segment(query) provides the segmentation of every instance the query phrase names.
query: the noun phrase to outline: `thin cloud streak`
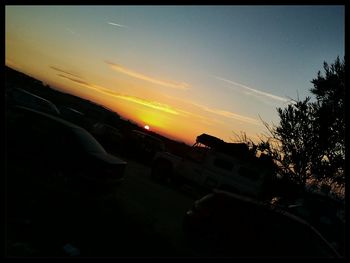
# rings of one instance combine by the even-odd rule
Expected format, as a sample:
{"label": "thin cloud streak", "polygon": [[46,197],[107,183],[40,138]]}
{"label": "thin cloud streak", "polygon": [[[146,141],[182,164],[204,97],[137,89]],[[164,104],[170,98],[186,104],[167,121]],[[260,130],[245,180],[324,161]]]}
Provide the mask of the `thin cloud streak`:
{"label": "thin cloud streak", "polygon": [[115,23],[111,22],[107,22],[107,24],[114,26],[125,28],[127,28],[127,26]]}
{"label": "thin cloud streak", "polygon": [[138,97],[121,94],[99,86],[97,85],[92,84],[79,79],[74,78],[60,74],[57,74],[59,77],[67,79],[76,83],[80,85],[101,93],[120,99],[131,102],[151,108],[175,115],[187,114],[191,114],[190,113],[180,110],[174,108],[166,104],[165,104],[158,102],[146,100]]}
{"label": "thin cloud streak", "polygon": [[170,114],[183,116],[189,118],[195,118],[204,123],[208,125],[212,125],[215,123],[221,123],[216,120],[212,120],[206,117],[196,114],[175,108],[163,103],[152,101],[146,100],[138,97],[121,94],[99,86],[89,83],[85,82],[85,81],[60,74],[57,74],[59,77],[67,79],[80,85],[96,91],[100,93],[114,97],[120,99],[131,102],[148,107],[154,109],[162,111]]}
{"label": "thin cloud streak", "polygon": [[56,71],[63,73],[68,74],[72,76],[80,78],[81,77],[77,75],[68,71],[64,70],[61,69],[54,66],[50,66],[50,68]]}
{"label": "thin cloud streak", "polygon": [[172,114],[177,115],[181,114],[178,111],[168,105],[158,102],[153,101],[149,101],[138,97],[131,96],[119,94],[115,94],[115,97],[128,101],[132,102],[145,106],[155,109],[163,111]]}
{"label": "thin cloud streak", "polygon": [[228,83],[232,84],[236,86],[238,86],[255,93],[272,99],[284,102],[288,102],[289,100],[285,98],[281,97],[265,92],[260,91],[247,86],[221,77],[215,76],[213,77],[219,80],[224,81]]}
{"label": "thin cloud streak", "polygon": [[[120,94],[105,88],[101,87],[97,85],[91,84],[85,81],[60,74],[57,74],[58,76],[69,80],[96,91],[100,93],[131,102],[151,108],[175,115],[182,115],[188,117],[193,117],[197,118],[206,123],[210,124],[214,123],[211,120],[202,116],[185,111],[184,110],[176,109],[168,105],[163,103],[146,100],[138,97]],[[192,102],[185,100],[177,99],[197,107],[205,111],[228,118],[234,119],[240,121],[256,125],[262,125],[258,120],[231,112],[219,109],[211,109],[205,106]]]}
{"label": "thin cloud streak", "polygon": [[208,112],[225,117],[252,124],[257,125],[261,125],[261,124],[258,120],[242,115],[228,111],[219,109],[214,109],[206,107],[206,106],[195,103],[191,103],[194,105]]}
{"label": "thin cloud streak", "polygon": [[228,118],[229,118],[244,122],[251,124],[257,125],[261,125],[261,123],[259,120],[242,115],[228,111],[219,109],[215,109],[190,101],[166,95],[163,95],[169,98],[178,100],[185,103],[189,104],[201,109],[202,110],[221,116]]}
{"label": "thin cloud streak", "polygon": [[172,88],[186,90],[190,87],[190,85],[186,83],[181,83],[170,81],[160,80],[131,70],[120,65],[107,61],[105,61],[106,64],[110,65],[111,68],[116,71],[135,78],[150,82],[158,85],[167,87]]}

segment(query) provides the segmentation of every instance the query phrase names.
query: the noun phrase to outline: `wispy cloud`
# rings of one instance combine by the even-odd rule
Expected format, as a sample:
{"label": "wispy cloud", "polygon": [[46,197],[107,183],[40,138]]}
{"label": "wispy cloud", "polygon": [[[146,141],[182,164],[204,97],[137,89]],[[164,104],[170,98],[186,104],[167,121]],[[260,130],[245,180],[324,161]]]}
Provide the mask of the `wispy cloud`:
{"label": "wispy cloud", "polygon": [[[138,97],[118,93],[109,89],[102,87],[98,85],[87,82],[83,80],[79,77],[68,72],[64,70],[58,70],[73,76],[69,76],[61,74],[57,74],[59,77],[67,79],[80,85],[95,91],[115,98],[134,103],[171,114],[175,115],[179,115],[190,118],[195,118],[206,124],[211,125],[214,123],[221,123],[219,120],[206,117],[171,106],[167,104]],[[173,97],[166,95],[164,95],[170,98],[179,100],[185,103],[192,105],[205,111],[213,114],[221,116],[256,125],[262,125],[258,120],[232,112],[220,109],[214,109],[194,102]]]}
{"label": "wispy cloud", "polygon": [[206,106],[195,103],[192,102],[192,104],[200,108],[205,111],[218,115],[228,118],[234,119],[240,121],[256,125],[261,125],[261,123],[256,119],[242,115],[228,111],[220,109],[210,108],[206,107]]}
{"label": "wispy cloud", "polygon": [[154,101],[148,100],[134,96],[124,95],[126,94],[121,94],[94,84],[89,83],[80,79],[74,78],[60,74],[57,74],[59,77],[67,79],[80,85],[86,87],[95,91],[115,98],[145,106],[154,109],[165,112],[170,114],[177,115],[193,119],[197,119],[203,123],[208,125],[212,125],[215,123],[220,123],[220,121],[211,119],[197,114],[173,107],[167,104]]}
{"label": "wispy cloud", "polygon": [[138,97],[125,95],[119,94],[115,94],[114,93],[115,97],[128,101],[138,104],[148,107],[158,110],[166,112],[172,114],[176,115],[180,115],[180,112],[174,108],[166,104],[165,104],[158,102],[146,100]]}
{"label": "wispy cloud", "polygon": [[50,66],[50,68],[56,71],[70,75],[76,77],[81,78],[81,77],[73,73],[66,70],[64,70],[54,66]]}
{"label": "wispy cloud", "polygon": [[[253,95],[257,95],[267,97],[271,99],[284,102],[288,102],[289,100],[289,99],[277,96],[270,93],[265,92],[257,90],[242,84],[220,77],[216,76],[213,77],[215,78],[222,81],[232,84],[232,85],[240,87],[250,91],[253,92]],[[247,93],[250,94],[252,93]]]}
{"label": "wispy cloud", "polygon": [[210,108],[204,105],[192,101],[176,98],[178,97],[174,97],[166,95],[164,95],[172,99],[175,99],[187,104],[194,106],[202,110],[210,113],[228,118],[233,119],[251,124],[257,125],[261,125],[261,123],[259,120],[249,117],[239,114],[224,110],[220,109]]}
{"label": "wispy cloud", "polygon": [[123,28],[129,28],[125,25],[124,25],[112,22],[107,22],[107,24],[114,26],[120,27]]}
{"label": "wispy cloud", "polygon": [[64,78],[79,84],[85,86],[89,88],[94,88],[93,85],[88,83],[88,82],[78,79],[67,76],[61,74],[57,74],[59,77]]}
{"label": "wispy cloud", "polygon": [[154,109],[158,110],[171,114],[176,115],[187,114],[187,112],[179,110],[166,104],[154,101],[148,100],[134,96],[131,96],[118,93],[100,86],[93,84],[87,82],[80,79],[74,78],[60,74],[58,74],[59,77],[67,79],[80,85],[88,88],[100,93],[111,96],[112,97],[135,103],[141,105]]}
{"label": "wispy cloud", "polygon": [[172,81],[162,80],[151,77],[131,70],[127,68],[117,64],[107,61],[105,61],[112,69],[120,73],[125,74],[134,78],[140,79],[146,81],[162,86],[178,89],[187,90],[190,86],[189,84],[182,82],[181,83]]}

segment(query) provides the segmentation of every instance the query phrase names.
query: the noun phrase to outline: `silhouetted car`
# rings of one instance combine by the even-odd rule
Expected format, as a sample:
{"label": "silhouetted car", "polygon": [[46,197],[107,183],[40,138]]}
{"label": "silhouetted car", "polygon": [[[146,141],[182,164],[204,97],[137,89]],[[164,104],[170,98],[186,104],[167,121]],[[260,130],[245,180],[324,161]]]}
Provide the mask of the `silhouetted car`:
{"label": "silhouetted car", "polygon": [[110,146],[120,145],[123,141],[123,136],[121,132],[116,128],[112,126],[105,123],[100,122],[96,122],[92,127],[91,132],[103,145]]}
{"label": "silhouetted car", "polygon": [[305,221],[300,218],[285,211],[276,208],[268,204],[243,196],[220,190],[214,190],[213,192],[196,201],[193,206],[186,214],[184,218],[183,225],[185,233],[192,245],[202,247],[200,248],[211,256],[276,257],[341,257],[336,251],[317,230]]}
{"label": "silhouetted car", "polygon": [[156,137],[141,131],[137,130],[132,130],[127,139],[126,140],[127,147],[129,151],[131,151],[132,155],[135,156],[140,157],[147,161],[151,161],[155,154],[159,151],[165,151],[165,146],[164,142],[160,139]]}
{"label": "silhouetted car", "polygon": [[[333,244],[341,254],[345,254],[345,204],[339,201],[321,193],[306,193],[301,197],[292,201],[287,205],[285,205],[285,210],[302,218],[314,226],[327,240]],[[275,204],[281,206],[281,201]]]}
{"label": "silhouetted car", "polygon": [[61,106],[63,105],[59,106],[60,116],[62,118],[79,126],[84,128],[85,129],[90,130],[92,126],[91,121],[86,117],[84,113],[73,108],[68,106]]}
{"label": "silhouetted car", "polygon": [[7,91],[6,99],[8,104],[11,105],[19,105],[27,107],[38,110],[55,115],[59,116],[60,112],[54,103],[30,92],[20,88],[14,88],[11,90]]}
{"label": "silhouetted car", "polygon": [[8,108],[6,114],[6,147],[8,175],[9,180],[14,180],[14,178],[20,178],[29,182],[35,181],[52,183],[56,185],[61,185],[66,188],[71,186],[75,189],[84,189],[90,192],[109,189],[124,179],[124,171],[126,166],[126,162],[108,153],[92,135],[84,129],[60,118],[39,111],[19,106]]}

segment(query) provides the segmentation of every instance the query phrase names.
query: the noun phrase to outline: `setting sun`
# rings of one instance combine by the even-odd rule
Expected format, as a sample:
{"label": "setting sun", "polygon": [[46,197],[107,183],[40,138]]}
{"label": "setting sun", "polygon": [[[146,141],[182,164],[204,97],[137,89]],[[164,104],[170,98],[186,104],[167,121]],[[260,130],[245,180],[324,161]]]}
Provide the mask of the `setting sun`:
{"label": "setting sun", "polygon": [[151,129],[150,128],[148,125],[146,125],[143,127],[147,130]]}

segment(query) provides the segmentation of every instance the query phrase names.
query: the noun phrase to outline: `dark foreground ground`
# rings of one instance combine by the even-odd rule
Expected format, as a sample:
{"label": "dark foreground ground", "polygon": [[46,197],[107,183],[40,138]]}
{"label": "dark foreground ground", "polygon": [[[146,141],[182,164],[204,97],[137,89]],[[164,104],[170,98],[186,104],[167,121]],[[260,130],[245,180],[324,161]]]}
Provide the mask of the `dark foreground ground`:
{"label": "dark foreground ground", "polygon": [[[186,211],[198,196],[183,189],[177,189],[171,186],[158,183],[150,179],[150,167],[130,160],[127,167],[125,181],[110,192],[99,196],[83,195],[76,191],[61,192],[56,186],[47,186],[35,189],[9,189],[6,218],[6,256],[63,256],[76,255],[90,257],[159,257],[190,256],[202,255],[203,252],[199,252],[190,247],[182,232],[182,220]],[[69,250],[65,245],[71,245],[79,250]]]}
{"label": "dark foreground ground", "polygon": [[[193,240],[189,240],[184,234],[182,227],[183,219],[186,212],[192,206],[193,202],[204,194],[184,186],[178,187],[167,182],[162,183],[152,180],[150,175],[151,171],[150,167],[135,160],[125,158],[128,162],[125,179],[121,184],[104,193],[97,195],[83,193],[77,190],[62,190],[62,188],[50,183],[41,184],[37,181],[35,188],[28,179],[28,183],[12,182],[10,174],[6,176],[8,182],[11,187],[6,187],[5,242],[6,257],[68,257],[72,256],[105,258],[164,257],[215,257],[220,256],[214,248]],[[28,175],[24,167],[17,167],[16,171],[24,176]]]}

